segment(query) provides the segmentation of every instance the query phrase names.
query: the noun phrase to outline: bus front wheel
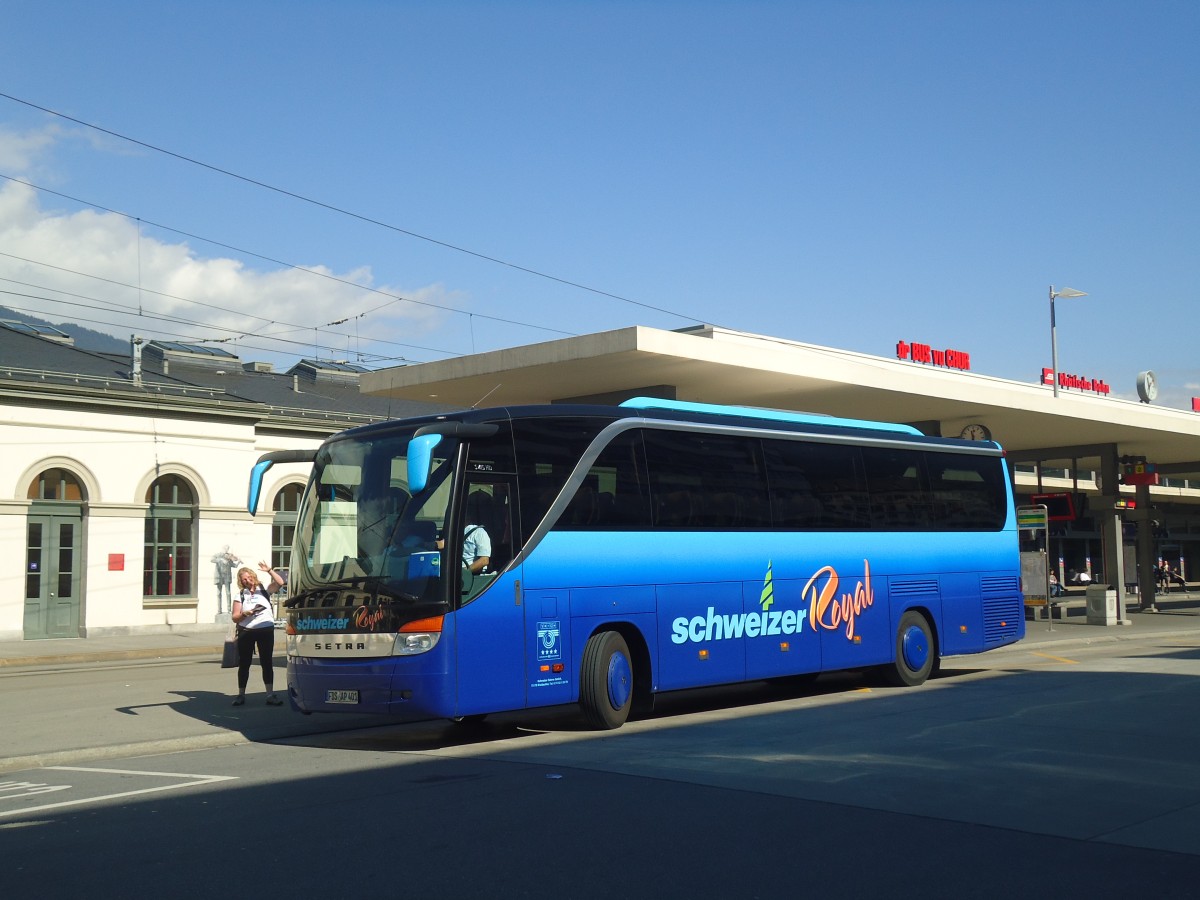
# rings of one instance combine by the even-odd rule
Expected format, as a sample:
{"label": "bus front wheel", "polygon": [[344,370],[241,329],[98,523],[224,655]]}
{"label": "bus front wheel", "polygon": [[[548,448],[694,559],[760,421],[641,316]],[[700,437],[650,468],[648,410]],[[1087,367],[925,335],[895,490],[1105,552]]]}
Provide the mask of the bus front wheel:
{"label": "bus front wheel", "polygon": [[633,672],[630,654],[625,640],[618,632],[604,631],[593,635],[588,641],[583,651],[580,687],[580,703],[587,723],[594,728],[609,730],[620,727],[628,719],[633,693]]}
{"label": "bus front wheel", "polygon": [[914,686],[922,684],[934,670],[937,659],[937,652],[930,625],[925,616],[917,611],[909,610],[903,614],[897,631],[894,663],[884,668],[884,675],[891,684],[898,686]]}

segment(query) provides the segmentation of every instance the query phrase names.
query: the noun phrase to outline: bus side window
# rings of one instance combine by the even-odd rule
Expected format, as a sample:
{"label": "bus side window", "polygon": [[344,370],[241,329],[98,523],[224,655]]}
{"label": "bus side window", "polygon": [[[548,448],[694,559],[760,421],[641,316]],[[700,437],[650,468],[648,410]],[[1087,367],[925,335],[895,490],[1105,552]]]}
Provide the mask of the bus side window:
{"label": "bus side window", "polygon": [[644,437],[651,496],[654,500],[656,528],[670,529],[689,528],[722,529],[732,527],[761,528],[769,525],[769,498],[768,483],[758,440],[748,438],[715,434],[646,429]]}
{"label": "bus side window", "polygon": [[917,450],[868,447],[861,450],[866,471],[873,528],[889,531],[905,531],[924,530],[929,527],[932,499],[926,479],[923,454]]}
{"label": "bus side window", "polygon": [[941,530],[1000,530],[1005,519],[1003,472],[997,458],[959,454],[928,453],[927,464],[934,503],[934,520],[932,526]]}
{"label": "bus side window", "polygon": [[509,483],[497,483],[492,485],[492,495],[489,516],[490,532],[493,554],[489,569],[498,572],[504,570],[515,554],[513,546],[513,494]]}
{"label": "bus side window", "polygon": [[775,525],[782,528],[802,530],[855,530],[866,527],[868,520],[865,489],[861,475],[857,448],[801,441],[765,440],[764,447],[772,493],[772,509]]}
{"label": "bus side window", "polygon": [[642,461],[640,432],[632,431],[617,436],[600,453],[557,523],[556,528],[571,530],[618,528],[644,529],[650,527],[650,516],[644,468]]}

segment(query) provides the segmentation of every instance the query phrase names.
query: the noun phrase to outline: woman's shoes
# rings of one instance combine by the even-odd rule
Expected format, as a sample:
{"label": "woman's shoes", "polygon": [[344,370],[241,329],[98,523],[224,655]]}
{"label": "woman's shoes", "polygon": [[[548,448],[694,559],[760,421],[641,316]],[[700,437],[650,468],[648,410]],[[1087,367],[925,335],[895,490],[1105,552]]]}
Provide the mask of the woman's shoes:
{"label": "woman's shoes", "polygon": [[[272,693],[267,696],[266,701],[267,705],[274,706],[283,706],[283,701],[274,693]],[[245,696],[240,694],[232,701],[232,706],[238,707],[245,705]]]}

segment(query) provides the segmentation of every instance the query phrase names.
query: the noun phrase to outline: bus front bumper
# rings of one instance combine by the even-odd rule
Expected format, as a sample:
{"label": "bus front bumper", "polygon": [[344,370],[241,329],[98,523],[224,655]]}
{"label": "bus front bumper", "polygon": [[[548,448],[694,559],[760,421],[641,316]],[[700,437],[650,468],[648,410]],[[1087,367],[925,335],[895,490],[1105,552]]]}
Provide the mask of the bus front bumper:
{"label": "bus front bumper", "polygon": [[302,713],[326,712],[382,715],[411,720],[452,717],[454,713],[454,693],[450,678],[447,674],[408,671],[411,658],[393,657],[370,659],[342,660],[290,656],[287,667],[288,696],[293,706]]}

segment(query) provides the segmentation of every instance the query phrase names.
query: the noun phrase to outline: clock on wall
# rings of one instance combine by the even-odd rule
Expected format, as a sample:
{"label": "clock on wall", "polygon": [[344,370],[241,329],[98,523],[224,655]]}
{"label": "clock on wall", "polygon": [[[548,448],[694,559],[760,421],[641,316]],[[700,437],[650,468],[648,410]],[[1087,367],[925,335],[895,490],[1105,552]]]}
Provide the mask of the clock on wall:
{"label": "clock on wall", "polygon": [[985,425],[979,423],[972,423],[965,426],[960,433],[961,438],[970,440],[989,441],[993,438],[990,431]]}
{"label": "clock on wall", "polygon": [[1137,391],[1141,402],[1150,403],[1157,397],[1158,389],[1156,377],[1153,371],[1148,370],[1139,373],[1137,377]]}

